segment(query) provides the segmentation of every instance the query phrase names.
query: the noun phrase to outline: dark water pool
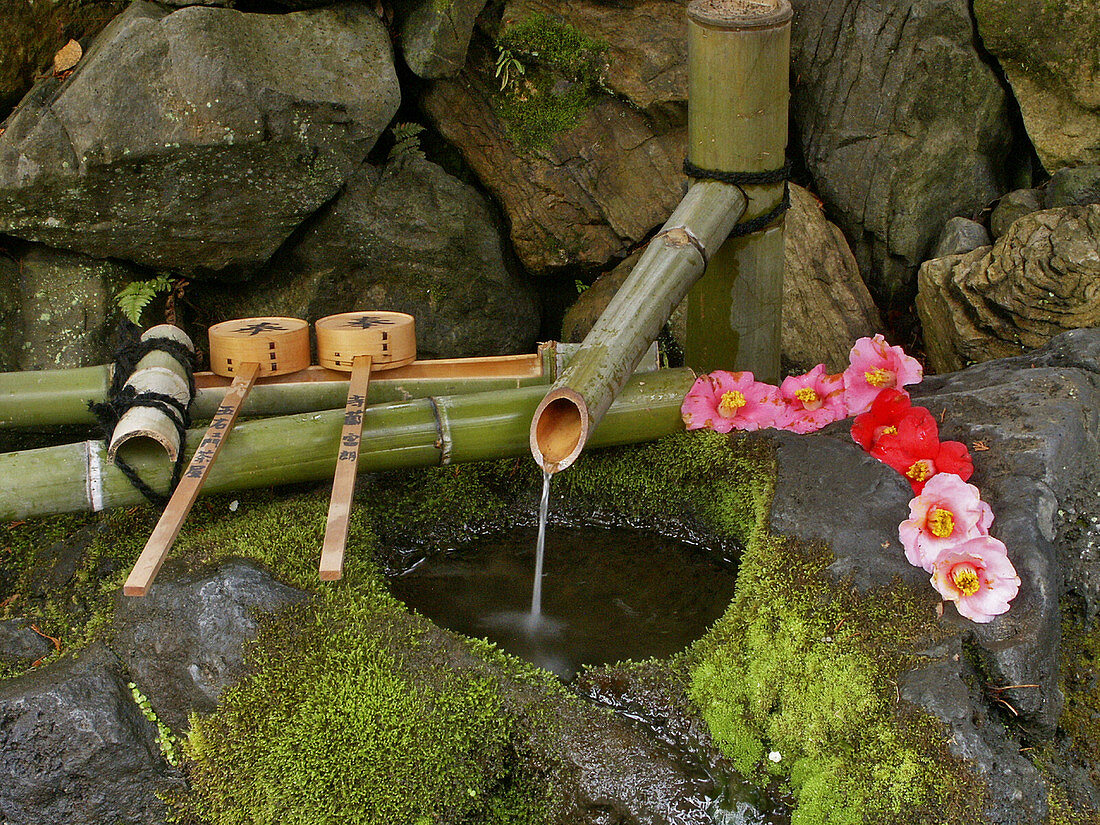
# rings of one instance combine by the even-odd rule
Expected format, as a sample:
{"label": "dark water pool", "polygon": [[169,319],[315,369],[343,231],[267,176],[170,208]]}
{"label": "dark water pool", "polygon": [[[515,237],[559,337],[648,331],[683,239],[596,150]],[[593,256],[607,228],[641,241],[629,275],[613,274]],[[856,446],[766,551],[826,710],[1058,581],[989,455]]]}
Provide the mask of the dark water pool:
{"label": "dark water pool", "polygon": [[547,530],[541,619],[533,623],[530,611],[535,560],[536,527],[518,528],[438,552],[390,581],[394,595],[441,626],[475,637],[486,637],[512,653],[549,670],[568,681],[582,666],[671,655],[702,635],[724,611],[734,593],[735,565],[711,552],[678,539],[643,530],[581,526],[550,526]]}

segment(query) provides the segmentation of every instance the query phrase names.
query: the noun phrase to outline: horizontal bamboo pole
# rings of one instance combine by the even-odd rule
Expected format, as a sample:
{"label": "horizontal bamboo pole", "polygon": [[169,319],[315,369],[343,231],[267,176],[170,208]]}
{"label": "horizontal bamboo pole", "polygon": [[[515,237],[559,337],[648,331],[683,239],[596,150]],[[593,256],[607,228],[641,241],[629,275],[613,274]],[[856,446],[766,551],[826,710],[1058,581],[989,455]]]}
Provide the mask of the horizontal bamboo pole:
{"label": "horizontal bamboo pole", "polygon": [[[552,342],[542,345],[538,354],[460,359],[422,360],[378,375],[372,380],[367,403],[380,404],[431,396],[487,391],[550,384],[580,345]],[[104,402],[111,379],[110,365],[64,370],[0,373],[0,428],[45,428],[68,425],[94,425],[97,421],[87,408],[88,402]],[[348,391],[348,374],[312,367],[297,374],[266,379],[254,387],[242,412],[242,416],[284,415],[343,407]],[[230,381],[209,373],[196,374],[196,393],[191,409],[192,419],[211,419]],[[638,369],[656,369],[658,359],[654,349]]]}
{"label": "horizontal bamboo pole", "polygon": [[[527,455],[530,419],[545,391],[544,385],[513,389],[428,398],[371,406],[365,411],[358,469],[362,473]],[[141,503],[143,498],[107,458],[103,441],[87,442],[0,455],[0,519],[14,520],[62,512],[98,510]],[[333,478],[344,411],[339,409],[238,423],[207,479],[203,493],[215,493]],[[591,446],[607,446],[652,440],[682,429],[680,406],[695,377],[689,369],[679,369],[640,374],[631,379],[592,436]],[[162,450],[153,447],[130,457],[132,465],[154,489],[165,490],[170,472]],[[199,442],[202,430],[189,432],[190,449]]]}
{"label": "horizontal bamboo pole", "polygon": [[568,467],[576,460],[596,426],[672,313],[704,270],[708,257],[718,249],[746,209],[746,200],[739,187],[709,180],[694,183],[617,292],[568,365],[536,410],[530,429],[530,450],[544,471],[552,473]]}

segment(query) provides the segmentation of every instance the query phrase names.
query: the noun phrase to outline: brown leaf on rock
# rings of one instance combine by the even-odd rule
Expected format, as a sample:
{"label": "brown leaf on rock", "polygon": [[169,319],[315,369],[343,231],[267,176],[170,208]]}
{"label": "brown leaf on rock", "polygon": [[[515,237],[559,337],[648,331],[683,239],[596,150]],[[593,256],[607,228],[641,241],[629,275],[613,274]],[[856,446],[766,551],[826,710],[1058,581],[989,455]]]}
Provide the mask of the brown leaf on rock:
{"label": "brown leaf on rock", "polygon": [[60,74],[70,70],[78,63],[83,54],[82,46],[74,39],[70,39],[67,44],[60,49],[54,56],[53,65],[54,74]]}

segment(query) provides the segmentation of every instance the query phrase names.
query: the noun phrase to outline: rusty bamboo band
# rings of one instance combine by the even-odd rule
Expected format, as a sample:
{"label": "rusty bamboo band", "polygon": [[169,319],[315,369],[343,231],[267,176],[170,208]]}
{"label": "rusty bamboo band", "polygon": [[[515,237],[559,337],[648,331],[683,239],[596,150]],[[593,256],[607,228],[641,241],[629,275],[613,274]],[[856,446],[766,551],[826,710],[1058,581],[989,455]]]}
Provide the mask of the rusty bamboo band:
{"label": "rusty bamboo band", "polygon": [[730,237],[740,237],[762,230],[778,219],[790,207],[789,182],[791,162],[787,161],[781,169],[759,172],[730,172],[700,168],[685,158],[683,166],[685,174],[692,178],[714,180],[737,186],[748,202],[751,199],[742,187],[749,185],[764,185],[782,182],[784,186],[782,199],[773,209],[755,218],[736,224],[730,233]]}
{"label": "rusty bamboo band", "polygon": [[[152,504],[162,506],[167,502],[172,490],[177,486],[183,472],[187,429],[192,425],[189,412],[190,400],[195,396],[194,370],[197,364],[196,354],[184,344],[171,338],[156,336],[141,339],[138,327],[129,323],[120,330],[118,347],[106,400],[102,403],[88,402],[88,408],[96,417],[103,431],[105,443],[109,443],[118,422],[129,409],[142,406],[160,410],[174,424],[179,437],[179,448],[173,468],[168,495],[162,495],[149,486],[131,466],[116,452],[113,459],[114,463],[132,485]],[[181,365],[188,382],[188,404],[183,404],[177,397],[152,391],[138,391],[127,383],[141,359],[153,351],[164,351]]]}

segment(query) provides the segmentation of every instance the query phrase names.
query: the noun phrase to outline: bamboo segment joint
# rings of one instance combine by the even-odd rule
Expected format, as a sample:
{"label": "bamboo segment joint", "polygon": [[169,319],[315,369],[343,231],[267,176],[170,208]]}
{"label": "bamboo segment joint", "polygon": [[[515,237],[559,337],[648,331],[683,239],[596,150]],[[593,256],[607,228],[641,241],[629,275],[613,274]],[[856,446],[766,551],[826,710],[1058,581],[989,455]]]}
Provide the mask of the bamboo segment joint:
{"label": "bamboo segment joint", "polygon": [[681,248],[690,244],[698,251],[705,267],[709,261],[709,255],[705,245],[687,226],[679,225],[664,228],[655,236],[655,240],[664,238],[667,245],[677,248]]}

